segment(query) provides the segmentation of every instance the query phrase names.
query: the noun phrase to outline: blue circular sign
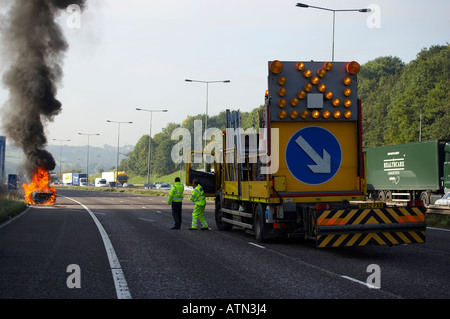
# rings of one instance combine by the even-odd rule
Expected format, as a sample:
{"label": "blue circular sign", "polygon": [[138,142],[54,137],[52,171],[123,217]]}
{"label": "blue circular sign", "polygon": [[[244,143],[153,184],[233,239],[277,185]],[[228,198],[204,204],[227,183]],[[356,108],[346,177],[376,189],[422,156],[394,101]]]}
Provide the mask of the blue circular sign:
{"label": "blue circular sign", "polygon": [[301,182],[311,185],[318,185],[326,182],[333,178],[338,171],[340,167],[342,159],[342,153],[340,144],[336,137],[329,131],[321,127],[314,126],[301,129],[294,134],[287,143],[285,154],[286,163],[289,170],[294,177]]}

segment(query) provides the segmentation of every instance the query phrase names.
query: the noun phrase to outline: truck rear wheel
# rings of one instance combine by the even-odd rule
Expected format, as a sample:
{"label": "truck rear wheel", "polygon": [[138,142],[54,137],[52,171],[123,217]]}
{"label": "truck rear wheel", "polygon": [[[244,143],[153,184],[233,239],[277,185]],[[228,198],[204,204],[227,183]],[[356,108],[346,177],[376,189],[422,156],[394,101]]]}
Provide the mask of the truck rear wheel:
{"label": "truck rear wheel", "polygon": [[223,196],[221,192],[216,196],[215,205],[215,216],[216,226],[217,226],[219,230],[231,230],[233,226],[232,224],[227,223],[222,220],[222,218],[224,214],[221,209],[222,209],[223,205]]}
{"label": "truck rear wheel", "polygon": [[257,204],[255,208],[253,224],[253,230],[255,235],[255,239],[259,242],[262,243],[266,241],[267,239],[265,234],[266,226],[263,209],[262,205],[258,204]]}

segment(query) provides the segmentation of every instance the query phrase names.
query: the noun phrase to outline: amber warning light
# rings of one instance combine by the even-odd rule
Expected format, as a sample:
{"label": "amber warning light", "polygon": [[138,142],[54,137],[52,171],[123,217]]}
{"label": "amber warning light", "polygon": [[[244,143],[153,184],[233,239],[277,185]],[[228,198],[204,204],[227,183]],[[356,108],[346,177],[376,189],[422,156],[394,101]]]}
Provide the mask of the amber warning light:
{"label": "amber warning light", "polygon": [[266,97],[270,96],[272,106],[270,116],[272,121],[319,121],[323,120],[330,121],[354,121],[358,120],[356,75],[360,72],[360,64],[355,61],[348,62],[286,61],[273,60],[269,62],[269,72],[268,83],[269,93]]}

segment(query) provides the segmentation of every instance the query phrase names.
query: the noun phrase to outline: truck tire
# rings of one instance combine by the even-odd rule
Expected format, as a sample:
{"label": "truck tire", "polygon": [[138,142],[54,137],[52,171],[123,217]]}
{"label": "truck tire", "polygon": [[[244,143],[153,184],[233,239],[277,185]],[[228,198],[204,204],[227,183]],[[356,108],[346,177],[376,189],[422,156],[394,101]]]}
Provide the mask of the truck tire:
{"label": "truck tire", "polygon": [[424,205],[428,205],[429,203],[429,197],[427,192],[426,191],[422,191],[424,192],[421,192],[420,196],[420,200],[422,200]]}
{"label": "truck tire", "polygon": [[385,194],[385,201],[388,202],[392,202],[393,196],[391,191],[386,191]]}
{"label": "truck tire", "polygon": [[259,242],[262,243],[266,241],[267,239],[265,234],[266,228],[265,218],[263,209],[261,204],[257,204],[255,208],[253,223],[253,230],[255,235],[255,239]]}
{"label": "truck tire", "polygon": [[379,201],[385,202],[386,200],[386,196],[384,191],[378,191],[377,198],[378,202]]}
{"label": "truck tire", "polygon": [[216,225],[220,231],[221,230],[228,231],[232,229],[233,225],[225,222],[222,219],[224,213],[222,213],[221,209],[223,206],[223,196],[221,192],[219,192],[216,197],[215,204],[215,217]]}

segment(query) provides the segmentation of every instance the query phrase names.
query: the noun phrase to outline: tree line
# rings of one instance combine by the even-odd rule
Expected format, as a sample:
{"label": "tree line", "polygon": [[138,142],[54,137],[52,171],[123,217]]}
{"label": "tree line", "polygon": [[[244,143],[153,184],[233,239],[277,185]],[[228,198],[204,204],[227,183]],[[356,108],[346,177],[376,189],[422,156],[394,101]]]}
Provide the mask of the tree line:
{"label": "tree line", "polygon": [[[362,102],[362,115],[363,147],[369,147],[398,144],[419,140],[420,108],[422,112],[421,140],[450,139],[450,106],[449,102],[450,82],[450,53],[449,44],[431,46],[420,51],[414,60],[406,65],[400,58],[390,56],[380,57],[361,65],[361,70],[358,76],[358,95]],[[173,130],[180,127],[188,129],[193,137],[195,119],[204,122],[204,113],[193,116],[188,116],[181,124],[170,123],[152,138],[150,147],[151,153],[151,166],[152,174],[165,175],[180,169],[180,166],[171,160],[171,149],[180,141],[171,139]],[[146,176],[148,167],[149,135],[143,135],[137,143],[132,151],[128,153],[128,158],[121,161],[119,169],[128,171],[131,175]],[[241,124],[244,129],[251,127],[259,128],[259,113],[263,108],[263,104],[249,112],[241,112]],[[217,115],[208,117],[208,127],[215,127],[225,131],[225,110]],[[415,107],[408,107],[404,105],[410,105]]]}

